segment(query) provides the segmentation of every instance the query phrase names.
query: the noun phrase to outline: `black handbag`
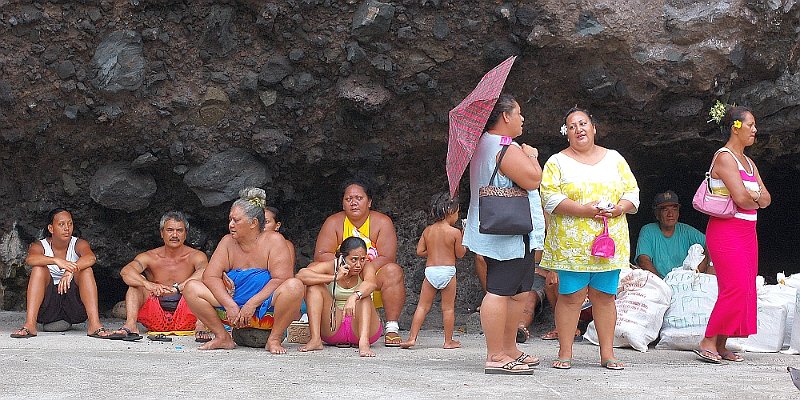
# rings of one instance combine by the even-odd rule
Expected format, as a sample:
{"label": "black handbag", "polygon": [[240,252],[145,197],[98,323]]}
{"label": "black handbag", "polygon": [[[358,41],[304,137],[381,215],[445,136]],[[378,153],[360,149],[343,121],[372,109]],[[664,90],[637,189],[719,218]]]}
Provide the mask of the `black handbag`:
{"label": "black handbag", "polygon": [[529,200],[527,191],[515,185],[509,188],[493,186],[494,180],[497,174],[503,158],[508,148],[507,144],[502,150],[493,173],[487,186],[479,188],[479,232],[485,234],[508,235],[528,235],[533,229]]}

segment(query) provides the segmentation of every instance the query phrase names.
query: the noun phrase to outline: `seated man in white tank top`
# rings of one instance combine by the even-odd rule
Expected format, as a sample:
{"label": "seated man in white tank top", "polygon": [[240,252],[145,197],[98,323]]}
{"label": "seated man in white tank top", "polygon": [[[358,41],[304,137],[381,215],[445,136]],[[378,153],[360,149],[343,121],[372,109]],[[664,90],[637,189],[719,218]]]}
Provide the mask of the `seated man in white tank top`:
{"label": "seated man in white tank top", "polygon": [[87,335],[96,338],[110,338],[114,336],[112,332],[103,327],[99,319],[97,287],[92,267],[97,260],[87,241],[73,236],[73,222],[71,213],[64,208],[56,208],[49,213],[47,229],[47,237],[30,245],[26,263],[32,267],[27,292],[27,301],[26,320],[22,327],[11,334],[11,338],[29,338],[37,335],[37,322],[47,325],[63,320],[66,329],[72,324],[87,321]]}

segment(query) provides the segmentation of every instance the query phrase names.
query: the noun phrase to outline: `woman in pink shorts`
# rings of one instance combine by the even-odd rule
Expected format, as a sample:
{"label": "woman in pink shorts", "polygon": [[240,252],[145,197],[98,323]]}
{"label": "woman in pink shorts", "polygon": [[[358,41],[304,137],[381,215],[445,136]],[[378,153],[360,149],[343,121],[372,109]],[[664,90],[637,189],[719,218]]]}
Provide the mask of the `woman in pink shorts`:
{"label": "woman in pink shorts", "polygon": [[300,347],[300,351],[322,350],[323,342],[341,347],[358,346],[361,357],[374,357],[375,353],[370,349],[370,345],[379,339],[383,329],[371,298],[371,294],[376,287],[375,270],[367,261],[367,248],[364,241],[357,237],[349,237],[342,242],[334,260],[314,262],[299,271],[296,276],[307,286],[306,295],[307,313],[309,318],[310,340],[305,346]]}

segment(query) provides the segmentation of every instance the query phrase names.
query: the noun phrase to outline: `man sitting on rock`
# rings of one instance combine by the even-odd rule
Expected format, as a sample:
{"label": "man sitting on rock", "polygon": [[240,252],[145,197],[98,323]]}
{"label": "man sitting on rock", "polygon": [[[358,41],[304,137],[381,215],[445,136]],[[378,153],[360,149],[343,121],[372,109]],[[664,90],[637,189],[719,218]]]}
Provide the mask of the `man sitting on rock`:
{"label": "man sitting on rock", "polygon": [[49,213],[45,238],[30,245],[26,263],[32,267],[28,284],[26,319],[23,326],[11,334],[11,338],[28,338],[37,336],[37,321],[43,324],[44,331],[64,331],[70,329],[71,325],[87,321],[87,335],[94,338],[122,338],[102,326],[99,318],[98,305],[98,291],[92,267],[96,261],[96,257],[87,241],[73,236],[73,221],[71,213],[63,208],[56,208]]}
{"label": "man sitting on rock", "polygon": [[163,215],[160,221],[160,235],[165,245],[139,254],[121,270],[120,275],[129,287],[125,299],[127,320],[124,325],[115,333],[124,334],[131,337],[138,336],[137,319],[150,331],[184,331],[194,329],[197,342],[211,341],[210,332],[200,329],[197,319],[191,312],[181,293],[189,279],[201,279],[203,271],[208,263],[208,259],[205,253],[185,245],[189,224],[182,212],[170,211]]}
{"label": "man sitting on rock", "polygon": [[[635,260],[639,268],[647,270],[663,278],[673,269],[682,265],[687,256],[689,248],[694,244],[701,244],[707,253],[704,234],[691,226],[678,222],[680,212],[680,205],[678,197],[674,191],[669,190],[656,195],[653,203],[653,207],[657,222],[647,224],[641,228],[638,239]],[[698,267],[698,271],[713,274],[713,267],[709,266],[709,260],[707,254]]]}
{"label": "man sitting on rock", "polygon": [[339,246],[347,237],[358,236],[366,242],[368,249],[367,259],[376,268],[377,290],[380,290],[386,319],[385,347],[399,347],[402,339],[399,335],[398,320],[405,302],[405,289],[403,269],[396,262],[397,238],[393,222],[387,215],[370,209],[372,202],[371,190],[367,184],[358,180],[350,180],[343,185],[342,211],[329,216],[324,223],[318,235],[315,248],[314,261],[318,262],[333,260]]}

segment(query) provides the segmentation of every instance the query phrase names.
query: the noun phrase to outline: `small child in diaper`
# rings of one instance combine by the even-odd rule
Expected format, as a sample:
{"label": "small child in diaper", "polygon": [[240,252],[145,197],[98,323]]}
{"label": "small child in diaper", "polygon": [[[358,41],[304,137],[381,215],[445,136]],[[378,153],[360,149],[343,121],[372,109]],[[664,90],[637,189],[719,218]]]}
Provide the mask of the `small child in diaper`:
{"label": "small child in diaper", "polygon": [[458,221],[459,213],[459,203],[458,198],[452,199],[447,191],[433,196],[431,204],[431,215],[435,222],[424,229],[417,247],[417,255],[427,258],[425,272],[425,279],[422,286],[418,304],[413,319],[408,339],[400,344],[402,348],[409,348],[414,346],[420,329],[430,309],[437,292],[441,290],[441,307],[443,314],[444,336],[444,349],[460,348],[460,342],[453,340],[454,320],[454,307],[456,292],[456,259],[461,258],[465,255],[466,249],[462,244],[462,231],[453,226]]}

